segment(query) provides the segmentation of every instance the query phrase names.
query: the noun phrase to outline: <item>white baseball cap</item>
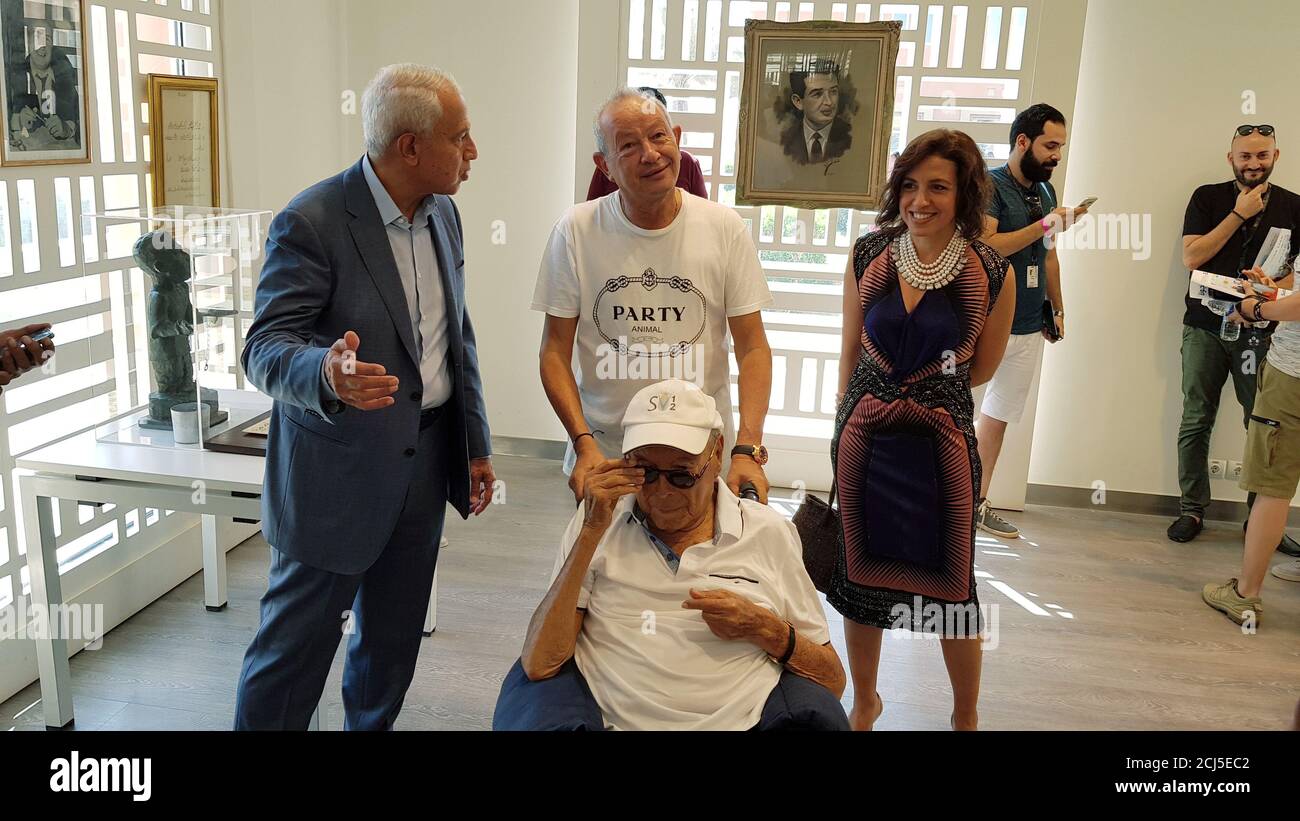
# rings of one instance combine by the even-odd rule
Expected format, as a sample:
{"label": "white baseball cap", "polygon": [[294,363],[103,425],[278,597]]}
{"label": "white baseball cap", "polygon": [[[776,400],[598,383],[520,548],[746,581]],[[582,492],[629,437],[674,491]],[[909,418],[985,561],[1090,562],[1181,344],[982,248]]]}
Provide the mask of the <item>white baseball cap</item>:
{"label": "white baseball cap", "polygon": [[646,445],[667,445],[695,455],[703,452],[713,433],[723,428],[723,421],[717,410],[715,400],[692,383],[678,379],[668,379],[643,388],[633,397],[625,413],[623,424],[623,448],[625,453]]}

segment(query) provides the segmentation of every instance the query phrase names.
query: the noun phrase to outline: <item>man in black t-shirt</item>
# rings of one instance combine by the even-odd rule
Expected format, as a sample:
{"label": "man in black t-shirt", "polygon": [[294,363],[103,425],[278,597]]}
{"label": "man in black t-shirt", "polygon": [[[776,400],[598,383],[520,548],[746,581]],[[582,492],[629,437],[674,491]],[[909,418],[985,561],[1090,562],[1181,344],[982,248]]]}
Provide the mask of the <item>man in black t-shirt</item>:
{"label": "man in black t-shirt", "polygon": [[[1271,227],[1291,229],[1293,245],[1300,241],[1300,196],[1267,181],[1280,154],[1272,126],[1242,125],[1235,131],[1227,158],[1235,180],[1197,187],[1186,210],[1183,232],[1183,264],[1191,270],[1241,277],[1243,270],[1251,268]],[[1181,349],[1183,406],[1178,438],[1180,515],[1166,533],[1172,541],[1187,542],[1200,533],[1209,499],[1208,450],[1223,385],[1230,373],[1246,421],[1252,411],[1256,389],[1256,368],[1261,365],[1269,344],[1269,329],[1243,328],[1235,341],[1224,340],[1220,333],[1224,319],[1188,295],[1183,323]],[[1300,546],[1286,537],[1278,549],[1300,556]]]}

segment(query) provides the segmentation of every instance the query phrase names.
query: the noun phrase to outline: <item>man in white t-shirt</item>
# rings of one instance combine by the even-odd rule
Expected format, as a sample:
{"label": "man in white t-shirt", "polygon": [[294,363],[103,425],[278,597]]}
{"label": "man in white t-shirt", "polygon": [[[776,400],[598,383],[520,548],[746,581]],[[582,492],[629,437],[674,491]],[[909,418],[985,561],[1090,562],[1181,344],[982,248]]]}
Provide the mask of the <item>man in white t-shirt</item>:
{"label": "man in white t-shirt", "polygon": [[[763,468],[768,456],[761,437],[770,394],[772,362],[760,311],[773,302],[755,249],[743,220],[730,208],[686,193],[675,186],[680,163],[680,127],[673,127],[664,105],[634,89],[622,89],[602,107],[595,121],[597,167],[619,187],[615,193],[571,207],[555,225],[542,259],[532,309],[547,313],[539,363],[545,392],[571,440],[564,467],[576,499],[581,500],[585,474],[607,458],[621,456],[622,413],[639,389],[669,377],[695,382],[716,401],[724,421],[728,485],[736,495],[750,481],[765,504],[769,487]],[[727,329],[735,343],[738,367],[739,430],[733,425]]]}
{"label": "man in white t-shirt", "polygon": [[846,674],[832,645],[823,606],[803,566],[799,536],[790,522],[768,506],[735,497],[721,480],[722,420],[713,399],[691,383],[668,379],[639,391],[626,409],[623,442],[628,451],[623,460],[608,460],[586,474],[583,502],[562,539],[549,590],[530,622],[521,658],[504,680],[493,723],[494,729],[646,729],[733,730],[762,729],[850,729],[839,699]]}

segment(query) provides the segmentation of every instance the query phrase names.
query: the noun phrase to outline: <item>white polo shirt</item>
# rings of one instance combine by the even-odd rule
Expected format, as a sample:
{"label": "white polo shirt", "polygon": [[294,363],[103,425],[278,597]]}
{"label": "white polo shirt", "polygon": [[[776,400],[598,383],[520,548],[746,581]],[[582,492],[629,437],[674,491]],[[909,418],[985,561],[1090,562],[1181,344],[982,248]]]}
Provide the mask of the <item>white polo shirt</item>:
{"label": "white polo shirt", "polygon": [[[718,479],[714,540],[687,548],[675,573],[641,524],[632,518],[635,496],[622,498],[585,574],[577,605],[586,612],[575,650],[576,663],[588,683],[609,729],[747,730],[758,724],[765,702],[780,678],[781,667],[756,645],[744,640],[727,641],[714,635],[698,610],[683,609],[689,589],[726,589],[746,597],[792,624],[803,638],[823,645],[831,640],[822,604],[803,566],[801,544],[793,525],[768,506],[738,498]],[[583,511],[579,508],[565,533],[551,578],[556,579],[582,527]]]}

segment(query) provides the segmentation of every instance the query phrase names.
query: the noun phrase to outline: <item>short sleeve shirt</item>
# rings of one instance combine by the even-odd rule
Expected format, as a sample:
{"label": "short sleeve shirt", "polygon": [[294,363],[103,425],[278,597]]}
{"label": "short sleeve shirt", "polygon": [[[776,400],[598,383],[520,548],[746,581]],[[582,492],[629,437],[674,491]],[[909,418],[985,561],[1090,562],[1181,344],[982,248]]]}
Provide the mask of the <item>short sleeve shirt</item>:
{"label": "short sleeve shirt", "polygon": [[[1027,189],[1021,186],[1007,165],[989,171],[994,190],[986,213],[998,220],[997,233],[1008,233],[1020,230],[1040,220],[1058,205],[1055,189],[1050,182],[1039,183]],[[1015,270],[1016,288],[1016,306],[1011,333],[1018,335],[1037,333],[1043,329],[1042,306],[1046,298],[1046,280],[1045,259],[1049,250],[1044,239],[1039,239],[1007,258]],[[1038,266],[1037,285],[1029,287],[1029,266]],[[1036,198],[1038,207],[1033,206]]]}

